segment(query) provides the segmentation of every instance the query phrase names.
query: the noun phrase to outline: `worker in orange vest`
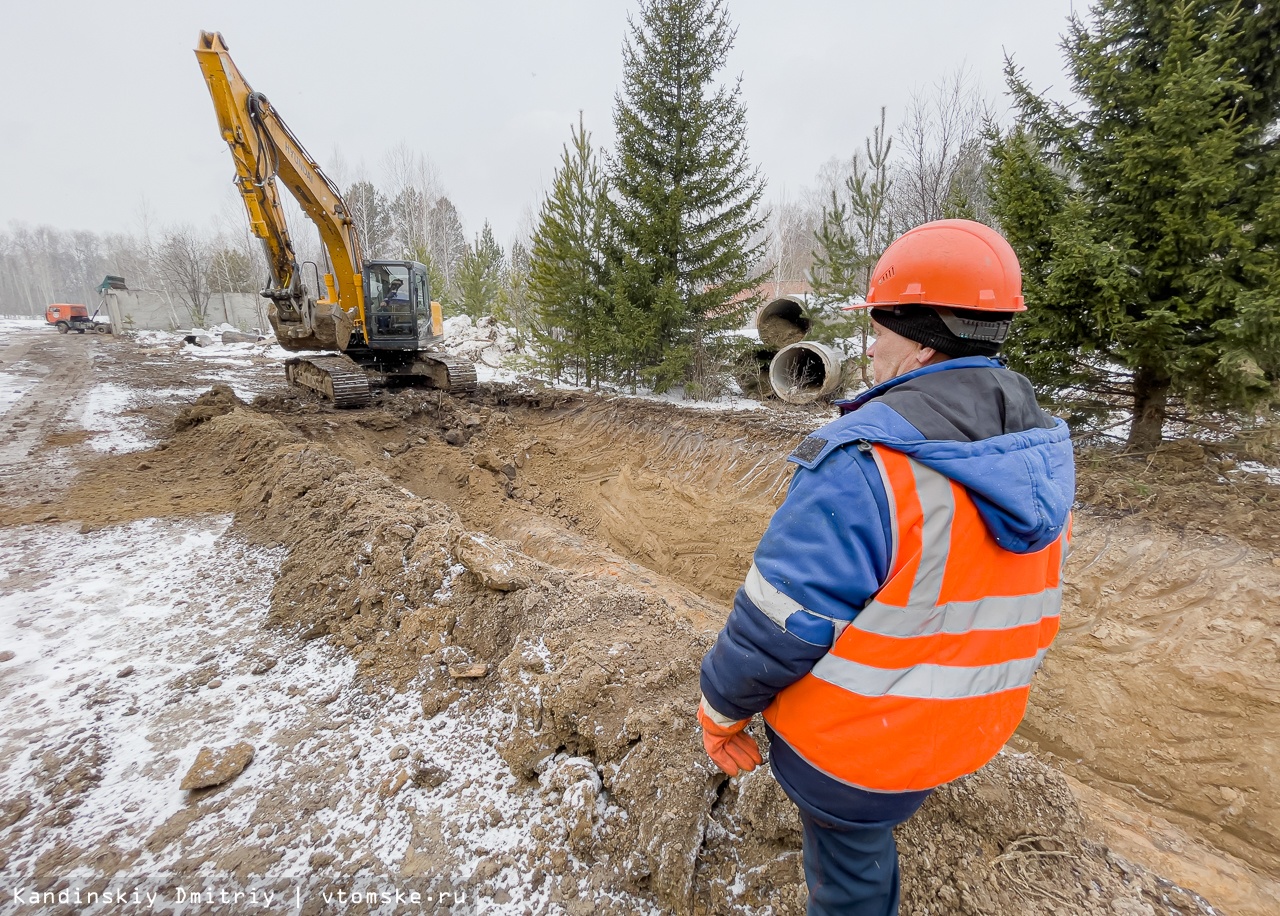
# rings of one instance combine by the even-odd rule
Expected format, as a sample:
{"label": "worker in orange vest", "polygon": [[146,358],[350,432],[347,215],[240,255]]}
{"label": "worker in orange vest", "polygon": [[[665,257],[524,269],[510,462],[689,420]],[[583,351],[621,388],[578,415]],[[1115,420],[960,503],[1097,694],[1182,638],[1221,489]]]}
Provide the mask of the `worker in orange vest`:
{"label": "worker in orange vest", "polygon": [[996,231],[970,220],[943,220],[916,227],[891,244],[877,264],[865,299],[876,336],[870,349],[876,385],[853,401],[840,403],[841,416],[804,440],[788,459],[798,465],[785,500],[768,525],[724,629],[702,663],[699,719],[709,757],[730,777],[762,763],[761,749],[745,729],[755,713],[763,713],[774,776],[800,810],[810,914],[884,916],[898,912],[899,874],[892,829],[915,812],[934,788],[979,769],[999,751],[1024,716],[1031,680],[1057,630],[1075,480],[1068,428],[1039,408],[1030,383],[996,358],[1016,312],[1025,310],[1017,255]]}

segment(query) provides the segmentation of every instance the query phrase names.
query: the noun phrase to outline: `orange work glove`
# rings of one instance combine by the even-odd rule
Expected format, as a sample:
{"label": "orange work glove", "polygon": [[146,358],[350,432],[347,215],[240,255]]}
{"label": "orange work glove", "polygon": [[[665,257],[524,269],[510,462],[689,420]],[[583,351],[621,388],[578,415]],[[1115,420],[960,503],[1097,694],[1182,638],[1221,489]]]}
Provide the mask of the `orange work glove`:
{"label": "orange work glove", "polygon": [[703,741],[707,754],[716,765],[729,776],[736,776],[752,770],[764,761],[756,740],[743,732],[750,720],[743,720],[724,726],[713,720],[706,710],[705,702],[699,706],[697,717],[703,729]]}

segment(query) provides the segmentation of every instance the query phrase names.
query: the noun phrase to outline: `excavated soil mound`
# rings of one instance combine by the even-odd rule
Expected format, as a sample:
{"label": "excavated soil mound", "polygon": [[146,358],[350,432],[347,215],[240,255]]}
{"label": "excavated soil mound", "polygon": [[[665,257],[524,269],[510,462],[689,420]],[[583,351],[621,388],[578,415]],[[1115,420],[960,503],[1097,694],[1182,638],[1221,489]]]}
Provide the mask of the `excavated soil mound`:
{"label": "excavated soil mound", "polygon": [[[31,521],[76,517],[91,527],[154,514],[233,511],[242,536],[289,551],[273,593],[272,621],[305,639],[326,639],[351,651],[368,683],[420,695],[424,715],[506,715],[500,753],[515,772],[537,786],[559,814],[536,824],[523,866],[568,912],[610,911],[609,892],[631,891],[677,913],[802,912],[804,895],[796,814],[766,770],[732,782],[715,771],[701,750],[695,719],[697,669],[791,474],[784,455],[818,421],[810,412],[782,410],[757,415],[700,413],[640,402],[490,388],[468,401],[413,390],[385,393],[367,411],[337,412],[286,396],[260,400],[250,409],[212,391],[161,449],[107,459],[59,503],[21,508]],[[1278,786],[1269,766],[1280,724],[1274,687],[1280,666],[1272,625],[1280,572],[1260,550],[1170,530],[1143,518],[1123,522],[1081,512],[1061,637],[1038,684],[1020,746],[1037,755],[1004,754],[980,773],[940,790],[899,834],[904,876],[903,913],[1208,913],[1202,900],[1107,849],[1055,763],[1110,797],[1170,820],[1190,834],[1180,860],[1207,856],[1203,841],[1270,872],[1275,866]],[[1244,912],[1264,913],[1261,876],[1235,865],[1200,886]]]}
{"label": "excavated soil mound", "polygon": [[[728,590],[729,573],[711,575],[664,552],[655,530],[627,532],[620,506],[635,505],[641,526],[662,524],[675,536],[710,504],[710,489],[735,486],[746,500],[719,506],[735,576],[749,557],[749,543],[776,498],[785,468],[742,428],[718,430],[719,419],[666,417],[668,437],[642,450],[649,466],[618,468],[609,458],[638,445],[642,427],[662,414],[572,403],[538,423],[522,423],[487,406],[418,402],[410,398],[358,415],[317,415],[287,423],[258,411],[234,406],[182,431],[165,449],[131,462],[163,480],[192,467],[223,483],[242,536],[288,549],[272,599],[272,621],[306,639],[326,638],[351,650],[368,680],[419,693],[425,714],[502,710],[511,718],[500,751],[515,772],[539,784],[560,815],[537,825],[524,864],[570,913],[603,891],[586,909],[610,912],[609,892],[639,893],[674,913],[735,913],[771,905],[778,914],[804,912],[796,814],[766,770],[732,782],[716,771],[701,750],[695,718],[698,662],[715,635],[724,611],[680,583],[696,584],[718,598]],[[1080,812],[1062,777],[1028,756],[1004,755],[980,773],[939,791],[901,833],[906,913],[1208,913],[1200,901],[1085,837]],[[671,577],[620,560],[604,571],[580,572],[549,565],[465,520],[504,518],[506,502],[562,524],[567,539],[601,533],[629,556],[655,560]],[[418,461],[417,476],[449,492],[462,512],[406,489],[402,481],[414,455],[438,459],[434,467]],[[722,557],[719,539],[696,528],[683,536],[705,539],[703,564]],[[689,478],[659,484],[666,464],[699,468]],[[582,437],[583,448],[567,453],[554,431]],[[594,468],[585,486],[570,490],[568,482],[583,465]],[[77,492],[105,495],[113,473]],[[446,434],[461,430],[466,446],[447,445]]]}

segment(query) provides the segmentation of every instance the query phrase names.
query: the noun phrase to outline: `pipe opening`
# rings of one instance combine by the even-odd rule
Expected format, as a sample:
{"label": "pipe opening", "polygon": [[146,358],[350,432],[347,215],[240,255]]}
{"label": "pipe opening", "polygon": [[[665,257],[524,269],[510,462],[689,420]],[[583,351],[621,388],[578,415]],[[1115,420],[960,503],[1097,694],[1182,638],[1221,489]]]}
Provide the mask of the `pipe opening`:
{"label": "pipe opening", "polygon": [[757,316],[756,325],[762,344],[775,350],[779,350],[804,338],[812,326],[804,301],[798,297],[784,296],[770,302],[761,309]]}
{"label": "pipe opening", "polygon": [[769,379],[775,394],[787,403],[796,404],[807,404],[829,396],[839,388],[842,374],[842,362],[839,354],[832,349],[816,342],[800,341],[784,348],[775,356],[770,366]]}

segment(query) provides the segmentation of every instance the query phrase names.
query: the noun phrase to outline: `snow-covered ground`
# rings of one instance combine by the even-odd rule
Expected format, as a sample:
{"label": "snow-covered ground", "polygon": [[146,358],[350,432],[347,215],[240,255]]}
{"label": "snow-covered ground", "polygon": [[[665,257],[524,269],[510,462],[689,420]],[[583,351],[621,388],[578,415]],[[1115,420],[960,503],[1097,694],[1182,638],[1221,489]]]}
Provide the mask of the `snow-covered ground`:
{"label": "snow-covered ground", "polygon": [[125,453],[141,450],[152,446],[156,443],[145,432],[142,418],[127,415],[127,411],[138,403],[138,397],[131,389],[119,384],[108,382],[96,384],[87,391],[83,399],[79,421],[82,428],[92,433],[89,443],[96,451]]}
{"label": "snow-covered ground", "polygon": [[17,402],[39,382],[38,376],[24,374],[24,367],[19,363],[12,371],[0,374],[0,414],[4,413]]}
{"label": "snow-covered ground", "polygon": [[[320,640],[307,642],[263,627],[280,552],[251,547],[227,532],[229,517],[171,521],[146,520],[85,535],[68,526],[7,529],[0,534],[0,644],[15,655],[0,666],[0,796],[45,801],[49,747],[68,757],[90,745],[100,776],[80,800],[78,816],[68,825],[36,832],[7,863],[8,873],[30,875],[54,848],[134,847],[143,854],[130,870],[147,875],[164,874],[190,853],[248,826],[273,823],[260,809],[265,797],[313,799],[297,782],[299,767],[325,761],[335,777],[349,764],[347,789],[329,798],[313,820],[325,827],[322,839],[288,843],[271,876],[306,875],[318,856],[358,844],[388,875],[398,872],[417,817],[440,823],[457,855],[450,878],[464,888],[480,864],[533,845],[527,829],[536,820],[535,795],[518,789],[515,778],[491,746],[503,718],[461,720],[446,711],[424,720],[413,692],[372,698],[354,685],[354,660]],[[249,769],[176,841],[163,845],[148,841],[193,803],[178,783],[202,746],[222,747],[244,739],[257,751]],[[439,770],[442,785],[430,793],[403,791],[385,800],[386,787],[403,767],[394,749],[401,745]],[[519,912],[542,901],[514,865],[496,876],[506,895],[494,912]],[[253,675],[254,663],[274,658],[270,671]],[[88,888],[97,876],[86,872],[82,883]],[[288,830],[288,811],[275,820]]]}
{"label": "snow-covered ground", "polygon": [[[367,912],[421,911],[395,902],[395,891],[447,895],[433,912],[564,913],[548,899],[552,883],[529,881],[529,855],[549,818],[561,816],[540,789],[520,783],[493,748],[510,721],[501,711],[463,717],[451,708],[424,717],[417,691],[367,693],[350,652],[266,625],[281,551],[249,545],[234,533],[229,516],[137,520],[88,532],[75,523],[0,528],[0,913],[49,912],[36,887],[42,878],[83,893],[128,889],[160,895],[151,912],[204,912],[188,898],[192,892],[248,891],[231,873],[260,875],[256,890],[299,895],[263,912],[345,912],[348,907],[325,896],[336,888],[384,894]],[[77,418],[95,450],[132,450],[146,444],[125,409],[156,391],[103,382],[91,388]],[[226,748],[242,741],[256,751],[248,768],[224,787],[196,794],[181,791],[180,782],[202,747]],[[116,912],[108,898],[99,897],[75,912]],[[407,774],[429,772],[429,789],[416,788]],[[634,913],[649,910],[643,900],[614,902]],[[0,372],[0,391],[21,376],[12,369]],[[451,600],[447,583],[435,600]]]}
{"label": "snow-covered ground", "polygon": [[[207,340],[203,345],[183,344],[180,349],[181,357],[200,366],[194,377],[203,382],[228,384],[243,400],[250,400],[261,391],[255,386],[253,374],[243,371],[260,365],[262,359],[283,361],[294,356],[325,355],[319,351],[294,352],[285,350],[270,339],[256,343],[221,343],[218,329],[208,331],[198,330],[171,332],[155,331],[140,332],[138,339],[144,344],[178,346],[187,334],[198,335]],[[489,319],[473,322],[468,316],[456,316],[445,321],[445,350],[452,355],[464,357],[475,363],[478,381],[513,384],[530,375],[531,357],[517,349],[513,332]],[[632,393],[629,389],[606,386],[595,390],[606,395],[655,401],[698,410],[765,410],[762,402],[730,393],[713,399],[687,399],[682,388],[676,388],[660,395],[644,388]],[[561,390],[587,390],[566,379],[544,381],[548,386]]]}

